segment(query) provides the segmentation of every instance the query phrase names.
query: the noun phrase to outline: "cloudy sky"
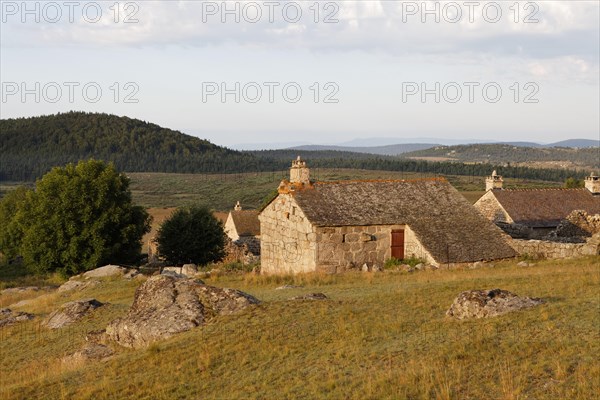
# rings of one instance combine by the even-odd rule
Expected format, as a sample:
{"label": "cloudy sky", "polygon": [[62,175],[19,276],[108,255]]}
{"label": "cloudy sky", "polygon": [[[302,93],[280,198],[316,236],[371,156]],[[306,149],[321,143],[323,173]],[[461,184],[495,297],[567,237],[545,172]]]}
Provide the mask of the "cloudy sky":
{"label": "cloudy sky", "polygon": [[12,118],[76,110],[112,113],[142,119],[208,139],[217,144],[232,146],[242,143],[259,143],[270,146],[281,143],[338,143],[360,138],[422,139],[431,138],[550,142],[571,138],[600,139],[599,91],[600,1],[475,2],[401,1],[163,1],[27,2],[2,0],[0,76],[2,85],[1,118]]}

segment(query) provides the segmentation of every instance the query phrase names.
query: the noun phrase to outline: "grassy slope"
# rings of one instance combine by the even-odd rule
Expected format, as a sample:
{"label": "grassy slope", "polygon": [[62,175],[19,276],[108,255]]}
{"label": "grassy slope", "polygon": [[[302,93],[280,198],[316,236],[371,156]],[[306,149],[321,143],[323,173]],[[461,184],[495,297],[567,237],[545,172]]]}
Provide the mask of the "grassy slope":
{"label": "grassy slope", "polygon": [[[197,398],[210,399],[265,398],[456,399],[498,398],[503,399],[591,399],[600,389],[600,331],[599,297],[600,265],[598,257],[580,260],[539,262],[535,267],[517,268],[514,261],[497,264],[494,269],[428,271],[411,274],[394,273],[296,277],[293,282],[304,284],[305,288],[285,291],[273,290],[276,286],[291,279],[242,275],[211,278],[206,283],[245,290],[264,301],[262,305],[237,316],[221,317],[209,325],[192,330],[144,350],[120,350],[112,360],[80,366],[64,366],[58,359],[82,347],[85,331],[104,327],[109,320],[124,313],[131,302],[136,283],[116,280],[103,281],[102,286],[69,295],[48,294],[22,309],[44,315],[62,303],[75,298],[92,297],[111,303],[70,329],[52,332],[38,327],[39,319],[0,330],[0,398],[157,399]],[[547,300],[547,304],[537,308],[492,319],[460,322],[449,320],[443,314],[459,291],[471,289],[497,287]],[[322,302],[289,302],[285,300],[293,295],[316,291],[325,292],[331,300]]]}

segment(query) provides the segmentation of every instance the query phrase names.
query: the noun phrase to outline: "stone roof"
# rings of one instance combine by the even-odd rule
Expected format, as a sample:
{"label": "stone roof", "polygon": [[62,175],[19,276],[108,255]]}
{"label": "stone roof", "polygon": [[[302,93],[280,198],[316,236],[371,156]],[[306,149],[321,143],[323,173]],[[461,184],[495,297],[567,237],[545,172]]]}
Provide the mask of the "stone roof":
{"label": "stone roof", "polygon": [[254,210],[232,210],[231,215],[237,232],[239,236],[260,236],[260,223],[258,217],[258,211]]}
{"label": "stone roof", "polygon": [[515,223],[533,227],[555,227],[574,210],[582,210],[590,214],[600,214],[600,196],[594,196],[588,189],[528,189],[506,190],[493,190],[493,195]]}
{"label": "stone roof", "polygon": [[444,178],[400,181],[396,180],[327,182],[317,182],[309,186],[289,191],[294,197],[309,221],[316,226],[355,226],[407,224],[415,233],[421,243],[439,263],[459,263],[515,257],[515,252],[508,244],[500,229],[484,217],[455,189]]}

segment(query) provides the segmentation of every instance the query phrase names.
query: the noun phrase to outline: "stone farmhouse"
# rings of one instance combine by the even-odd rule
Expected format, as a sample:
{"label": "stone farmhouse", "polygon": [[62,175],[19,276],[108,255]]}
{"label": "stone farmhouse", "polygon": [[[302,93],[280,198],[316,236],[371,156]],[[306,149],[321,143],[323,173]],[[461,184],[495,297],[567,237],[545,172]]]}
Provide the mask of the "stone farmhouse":
{"label": "stone farmhouse", "polygon": [[310,182],[310,170],[299,156],[292,164],[289,181],[281,181],[277,196],[261,210],[259,217],[261,228],[261,268],[264,273],[295,273],[317,271],[338,272],[354,268],[381,266],[391,257],[400,259],[416,257],[434,265],[468,263],[514,257],[516,253],[507,242],[510,238],[482,215],[444,179],[344,181],[336,182]]}
{"label": "stone farmhouse", "polygon": [[494,171],[491,176],[486,178],[486,193],[474,204],[480,213],[495,223],[515,238],[521,238],[536,239],[545,237],[551,232],[557,229],[562,220],[574,211],[584,211],[590,215],[600,214],[600,178],[593,174],[585,179],[585,188],[575,189],[522,189],[508,190],[503,188],[503,178]]}
{"label": "stone farmhouse", "polygon": [[224,224],[224,228],[225,232],[232,242],[239,245],[247,245],[249,250],[254,254],[260,254],[260,224],[257,210],[243,210],[239,200],[232,211],[230,211]]}

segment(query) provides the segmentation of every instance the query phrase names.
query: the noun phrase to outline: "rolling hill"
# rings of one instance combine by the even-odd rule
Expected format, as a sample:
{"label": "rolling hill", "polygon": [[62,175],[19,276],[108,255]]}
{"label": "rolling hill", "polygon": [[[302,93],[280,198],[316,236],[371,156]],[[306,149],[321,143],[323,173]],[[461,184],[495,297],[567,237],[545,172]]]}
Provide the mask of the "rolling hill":
{"label": "rolling hill", "polygon": [[[84,159],[93,158],[114,162],[119,170],[146,172],[237,172],[244,168],[253,169],[259,163],[254,155],[224,148],[198,138],[140,120],[106,114],[74,112],[29,118],[6,119],[0,120],[0,181],[28,181],[40,176],[53,167]],[[269,165],[267,160],[261,160],[260,165]]]}
{"label": "rolling hill", "polygon": [[409,158],[429,160],[439,160],[474,163],[508,164],[544,168],[571,168],[587,170],[600,168],[600,155],[598,147],[579,148],[561,147],[522,147],[509,144],[473,144],[471,145],[449,146],[439,146],[428,149],[406,153],[402,156]]}

